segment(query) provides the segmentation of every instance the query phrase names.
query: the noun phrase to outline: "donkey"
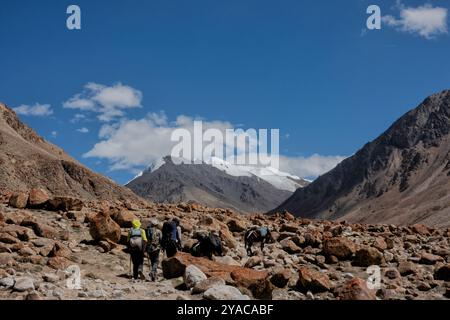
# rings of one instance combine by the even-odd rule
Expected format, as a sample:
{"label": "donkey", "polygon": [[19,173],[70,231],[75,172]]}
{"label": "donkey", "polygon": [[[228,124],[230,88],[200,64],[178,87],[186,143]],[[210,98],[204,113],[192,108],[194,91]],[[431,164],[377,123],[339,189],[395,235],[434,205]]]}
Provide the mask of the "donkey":
{"label": "donkey", "polygon": [[245,246],[247,253],[248,256],[253,256],[252,247],[255,242],[260,242],[261,247],[261,251],[263,251],[265,243],[272,243],[274,240],[270,231],[267,227],[252,227],[246,231],[244,236]]}

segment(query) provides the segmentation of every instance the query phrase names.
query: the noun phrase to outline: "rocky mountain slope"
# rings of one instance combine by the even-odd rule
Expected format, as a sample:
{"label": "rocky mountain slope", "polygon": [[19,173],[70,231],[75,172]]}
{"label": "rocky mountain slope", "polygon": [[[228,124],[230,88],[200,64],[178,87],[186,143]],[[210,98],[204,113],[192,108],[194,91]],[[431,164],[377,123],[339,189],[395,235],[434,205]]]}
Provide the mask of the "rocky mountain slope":
{"label": "rocky mountain slope", "polygon": [[63,150],[40,137],[30,128],[19,120],[13,110],[0,103],[0,190],[4,193],[21,191],[27,192],[33,188],[42,188],[52,196],[72,196],[82,199],[99,201],[104,200],[132,201],[137,204],[143,201],[128,189],[120,186],[103,176],[91,171],[66,154]]}
{"label": "rocky mountain slope", "polygon": [[287,174],[283,175],[273,172],[258,176],[256,172],[242,169],[228,164],[223,161],[210,164],[175,163],[169,155],[157,167],[151,167],[126,185],[137,194],[143,197],[159,203],[175,203],[192,201],[212,207],[229,208],[245,213],[254,212],[264,212],[276,206],[289,197],[296,188],[307,184],[307,181],[293,178]]}
{"label": "rocky mountain slope", "polygon": [[[47,211],[40,209],[21,210],[0,203],[0,299],[143,299],[244,300],[253,299],[296,300],[349,300],[450,299],[450,253],[449,249],[450,229],[431,228],[421,225],[402,227],[391,225],[367,225],[298,219],[289,214],[242,216],[229,210],[209,208],[191,204],[167,205],[153,205],[132,211],[112,203],[107,206],[85,206],[76,210]],[[124,252],[127,227],[136,216],[147,226],[148,220],[156,218],[160,223],[173,216],[180,217],[185,251],[193,244],[193,235],[200,230],[218,231],[225,247],[225,257],[214,257],[213,261],[203,258],[196,258],[187,253],[180,253],[173,258],[162,260],[156,283],[145,280],[133,281],[129,279],[129,256]],[[273,231],[275,242],[267,245],[262,253],[255,244],[255,255],[248,257],[243,246],[244,231],[251,225],[269,226]],[[368,266],[376,271],[375,278],[369,279]],[[146,260],[145,273],[150,271]]]}
{"label": "rocky mountain slope", "polygon": [[331,219],[345,219],[352,222],[405,224],[421,222],[437,226],[450,226],[450,91],[444,91],[426,98],[418,107],[401,117],[385,132],[373,141],[367,144],[353,156],[345,160],[332,170],[320,177],[305,188],[297,190],[293,195],[272,212],[287,210],[300,217]]}

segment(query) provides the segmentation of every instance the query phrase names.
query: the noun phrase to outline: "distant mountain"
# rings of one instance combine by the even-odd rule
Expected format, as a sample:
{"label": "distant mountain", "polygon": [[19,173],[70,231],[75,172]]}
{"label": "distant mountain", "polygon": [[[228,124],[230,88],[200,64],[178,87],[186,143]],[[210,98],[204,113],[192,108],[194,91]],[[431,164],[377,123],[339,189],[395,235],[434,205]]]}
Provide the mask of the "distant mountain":
{"label": "distant mountain", "polygon": [[301,217],[329,219],[345,219],[349,221],[367,223],[388,223],[407,224],[419,222],[440,226],[450,226],[450,91],[444,91],[427,98],[415,109],[407,113],[398,120],[385,132],[375,140],[367,144],[353,156],[346,159],[331,171],[321,176],[308,186],[298,190],[282,204],[271,212],[287,210]]}
{"label": "distant mountain", "polygon": [[193,164],[185,160],[175,161],[169,156],[152,165],[130,182],[126,186],[142,197],[161,203],[173,203],[194,201],[210,207],[229,208],[245,213],[254,212],[264,212],[284,201],[298,188],[307,185],[307,181],[272,168],[263,169],[255,167],[236,166],[214,157],[210,163]]}
{"label": "distant mountain", "polygon": [[42,188],[48,191],[53,196],[71,196],[88,200],[106,200],[110,201],[123,200],[141,202],[143,201],[127,188],[118,185],[109,179],[88,169],[67,154],[63,150],[40,137],[29,127],[20,121],[15,112],[0,102],[0,189],[13,192],[22,191],[26,192],[33,188]]}

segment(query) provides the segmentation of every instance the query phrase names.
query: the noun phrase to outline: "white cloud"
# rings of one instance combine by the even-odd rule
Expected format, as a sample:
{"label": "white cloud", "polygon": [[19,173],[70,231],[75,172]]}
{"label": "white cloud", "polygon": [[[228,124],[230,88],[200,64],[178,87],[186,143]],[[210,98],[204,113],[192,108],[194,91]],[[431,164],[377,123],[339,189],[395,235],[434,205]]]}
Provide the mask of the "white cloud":
{"label": "white cloud", "polygon": [[32,106],[28,105],[21,105],[13,109],[17,114],[27,116],[48,116],[53,114],[53,111],[50,104],[42,104],[36,103]]}
{"label": "white cloud", "polygon": [[447,33],[447,15],[448,11],[446,8],[438,7],[434,7],[430,4],[426,4],[415,8],[411,7],[406,7],[399,2],[397,2],[397,7],[400,11],[400,15],[399,18],[389,15],[383,17],[383,21],[389,25],[401,31],[414,34],[417,34],[427,39],[431,39],[438,35]]}
{"label": "white cloud", "polygon": [[89,133],[89,129],[85,127],[83,127],[76,130],[79,132],[82,133]]}
{"label": "white cloud", "polygon": [[75,114],[71,120],[69,121],[72,123],[77,123],[83,120],[84,119],[86,119],[86,116],[82,114]]}
{"label": "white cloud", "polygon": [[321,175],[329,171],[346,158],[347,157],[341,156],[324,156],[315,154],[309,157],[292,157],[280,156],[280,170],[296,175],[300,177],[316,177]]}
{"label": "white cloud", "polygon": [[[173,130],[180,128],[188,129],[192,135],[194,118],[182,115],[173,122],[169,122],[164,113],[150,113],[146,118],[137,120],[123,120],[114,124],[106,124],[102,126],[99,133],[100,141],[88,152],[83,156],[107,159],[110,163],[110,170],[127,170],[134,173],[139,171],[163,157],[171,154],[172,148],[177,143],[170,140]],[[307,158],[299,157],[290,157],[280,156],[280,170],[302,177],[315,177],[331,169],[345,158],[339,156],[331,157],[316,155]],[[233,129],[232,123],[221,121],[203,121],[203,130],[214,128],[224,133],[226,129]],[[209,145],[205,141],[202,146]],[[230,152],[229,146],[225,149]]]}
{"label": "white cloud", "polygon": [[52,131],[51,134],[52,137],[55,138],[58,136],[58,132],[56,131]]}
{"label": "white cloud", "polygon": [[83,92],[75,95],[67,101],[63,103],[63,108],[74,109],[86,112],[94,112],[99,114],[98,119],[103,122],[109,122],[117,118],[123,117],[125,114],[124,109],[137,108],[141,107],[142,95],[140,91],[119,82],[111,86],[107,86],[95,83],[89,83],[84,86]]}

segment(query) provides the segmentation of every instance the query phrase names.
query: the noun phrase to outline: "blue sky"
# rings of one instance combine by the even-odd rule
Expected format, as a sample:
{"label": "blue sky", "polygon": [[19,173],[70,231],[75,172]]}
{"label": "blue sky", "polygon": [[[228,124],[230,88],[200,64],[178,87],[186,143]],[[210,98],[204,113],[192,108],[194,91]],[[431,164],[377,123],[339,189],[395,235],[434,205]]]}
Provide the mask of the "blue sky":
{"label": "blue sky", "polygon": [[[292,161],[292,172],[311,176],[318,170],[308,169],[317,165],[322,169],[340,157],[350,155],[384,131],[398,117],[421,102],[428,95],[450,87],[450,38],[447,32],[447,1],[351,1],[292,0],[164,1],[39,1],[3,0],[0,9],[0,71],[0,100],[15,108],[22,106],[20,117],[46,139],[60,146],[85,165],[122,183],[129,180],[148,158],[132,155],[134,159],[122,158],[104,149],[93,157],[82,157],[102,141],[105,148],[128,137],[130,143],[139,138],[142,124],[149,134],[148,121],[160,131],[169,126],[181,115],[217,123],[229,123],[247,128],[279,128],[281,132],[280,152]],[[108,88],[117,89],[126,95],[123,108],[111,107],[122,112],[107,123],[98,119],[99,111],[63,108],[71,98],[90,98]],[[366,31],[366,8],[371,4],[379,5],[385,18],[381,30]],[[66,29],[66,7],[71,4],[78,4],[82,13],[82,30]],[[141,150],[145,152],[162,142],[150,136]],[[85,87],[88,83],[100,85],[93,91]],[[126,135],[125,127],[138,136]],[[40,105],[34,116],[32,111],[36,103]],[[75,114],[82,114],[84,118],[74,119]],[[129,152],[125,146],[117,152]]]}

